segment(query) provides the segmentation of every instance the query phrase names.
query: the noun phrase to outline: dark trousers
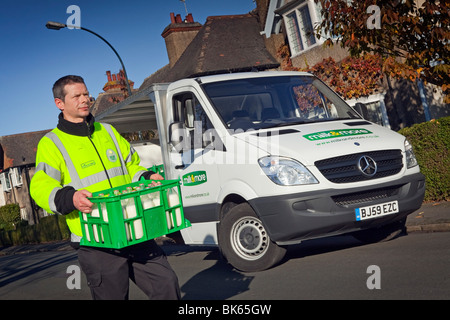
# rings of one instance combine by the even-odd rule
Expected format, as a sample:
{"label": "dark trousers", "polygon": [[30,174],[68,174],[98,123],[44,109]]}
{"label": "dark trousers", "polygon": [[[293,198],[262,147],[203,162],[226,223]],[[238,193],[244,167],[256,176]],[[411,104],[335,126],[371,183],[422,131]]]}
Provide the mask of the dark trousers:
{"label": "dark trousers", "polygon": [[121,300],[128,299],[129,291],[129,278],[151,299],[160,299],[171,300],[180,299],[180,291],[177,277],[175,273],[168,262],[164,253],[154,240],[145,242],[118,250],[114,249],[108,249],[80,246],[78,250],[78,258],[82,269],[85,274],[94,300]]}

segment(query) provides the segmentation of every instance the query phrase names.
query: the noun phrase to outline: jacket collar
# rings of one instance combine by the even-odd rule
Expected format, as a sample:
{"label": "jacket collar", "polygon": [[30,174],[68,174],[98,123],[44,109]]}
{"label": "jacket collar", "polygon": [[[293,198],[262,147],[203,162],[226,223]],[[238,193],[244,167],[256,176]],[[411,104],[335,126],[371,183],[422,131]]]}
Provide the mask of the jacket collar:
{"label": "jacket collar", "polygon": [[62,131],[68,134],[80,136],[91,136],[94,131],[94,126],[95,118],[91,113],[87,116],[85,121],[80,123],[74,123],[67,120],[63,118],[63,113],[61,112],[58,117],[58,123],[57,128]]}

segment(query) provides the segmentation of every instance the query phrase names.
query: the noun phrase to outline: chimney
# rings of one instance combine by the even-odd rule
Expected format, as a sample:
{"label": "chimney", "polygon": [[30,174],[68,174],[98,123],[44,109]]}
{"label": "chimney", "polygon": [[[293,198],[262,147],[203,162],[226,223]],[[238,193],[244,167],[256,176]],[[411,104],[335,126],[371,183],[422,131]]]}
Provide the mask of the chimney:
{"label": "chimney", "polygon": [[189,23],[194,23],[194,21],[193,17],[191,13],[189,13],[186,17],[186,22]]}
{"label": "chimney", "polygon": [[171,68],[174,65],[185,50],[195,37],[199,31],[202,27],[202,24],[195,22],[191,13],[187,15],[184,21],[182,19],[180,14],[175,15],[174,13],[170,13],[170,17],[171,23],[166,27],[162,33],[162,37],[165,39],[166,47],[169,59],[169,64]]}
{"label": "chimney", "polygon": [[[107,79],[108,77],[108,82],[104,85],[103,90],[106,92],[118,92],[125,91],[127,90],[126,86],[126,82],[124,70],[120,69],[118,73],[114,74],[111,74],[111,71],[106,71]],[[133,90],[134,82],[130,80],[129,79],[129,84],[131,89]]]}

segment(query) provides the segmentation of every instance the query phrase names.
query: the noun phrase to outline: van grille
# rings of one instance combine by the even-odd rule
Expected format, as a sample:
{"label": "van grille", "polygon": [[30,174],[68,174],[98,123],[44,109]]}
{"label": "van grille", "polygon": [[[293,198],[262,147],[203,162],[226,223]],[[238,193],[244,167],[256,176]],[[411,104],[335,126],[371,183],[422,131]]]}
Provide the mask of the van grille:
{"label": "van grille", "polygon": [[393,187],[388,187],[380,189],[369,190],[355,193],[332,196],[332,198],[337,205],[342,206],[357,205],[371,202],[388,198],[397,195],[399,191],[402,186],[391,186]]}
{"label": "van grille", "polygon": [[[402,155],[401,150],[384,150],[380,151],[376,151],[359,153],[342,156],[316,161],[315,164],[321,173],[330,181],[336,183],[349,183],[375,179],[390,176],[399,173],[403,166]],[[358,162],[363,156],[367,156],[371,158],[376,162],[377,168],[376,172],[373,176],[369,177],[363,174],[358,167]]]}

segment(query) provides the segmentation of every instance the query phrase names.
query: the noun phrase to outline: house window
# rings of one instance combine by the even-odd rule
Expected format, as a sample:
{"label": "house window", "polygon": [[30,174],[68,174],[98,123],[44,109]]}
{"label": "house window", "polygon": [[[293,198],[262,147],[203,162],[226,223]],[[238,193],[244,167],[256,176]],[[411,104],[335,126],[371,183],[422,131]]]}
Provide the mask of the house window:
{"label": "house window", "polygon": [[316,10],[312,11],[315,16],[311,16],[310,6],[315,6],[314,1],[304,1],[300,5],[284,14],[284,18],[290,47],[293,57],[299,54],[303,51],[313,46],[317,43],[313,25],[316,21]]}
{"label": "house window", "polygon": [[6,192],[10,192],[12,188],[11,187],[11,183],[9,178],[9,174],[6,172],[2,172],[4,173],[0,173],[0,182],[2,186],[3,191]]}
{"label": "house window", "polygon": [[298,25],[297,16],[295,12],[294,12],[286,16],[287,31],[289,36],[290,45],[292,52],[296,52],[297,53],[304,50],[303,44],[301,38]]}
{"label": "house window", "polygon": [[304,42],[306,43],[307,47],[309,47],[315,44],[316,40],[312,23],[311,18],[309,11],[309,7],[307,5],[298,10],[298,11],[300,19],[300,23],[302,32],[302,37]]}
{"label": "house window", "polygon": [[22,170],[18,167],[14,168],[13,167],[10,171],[10,180],[11,184],[15,187],[20,187],[23,185],[22,178]]}

